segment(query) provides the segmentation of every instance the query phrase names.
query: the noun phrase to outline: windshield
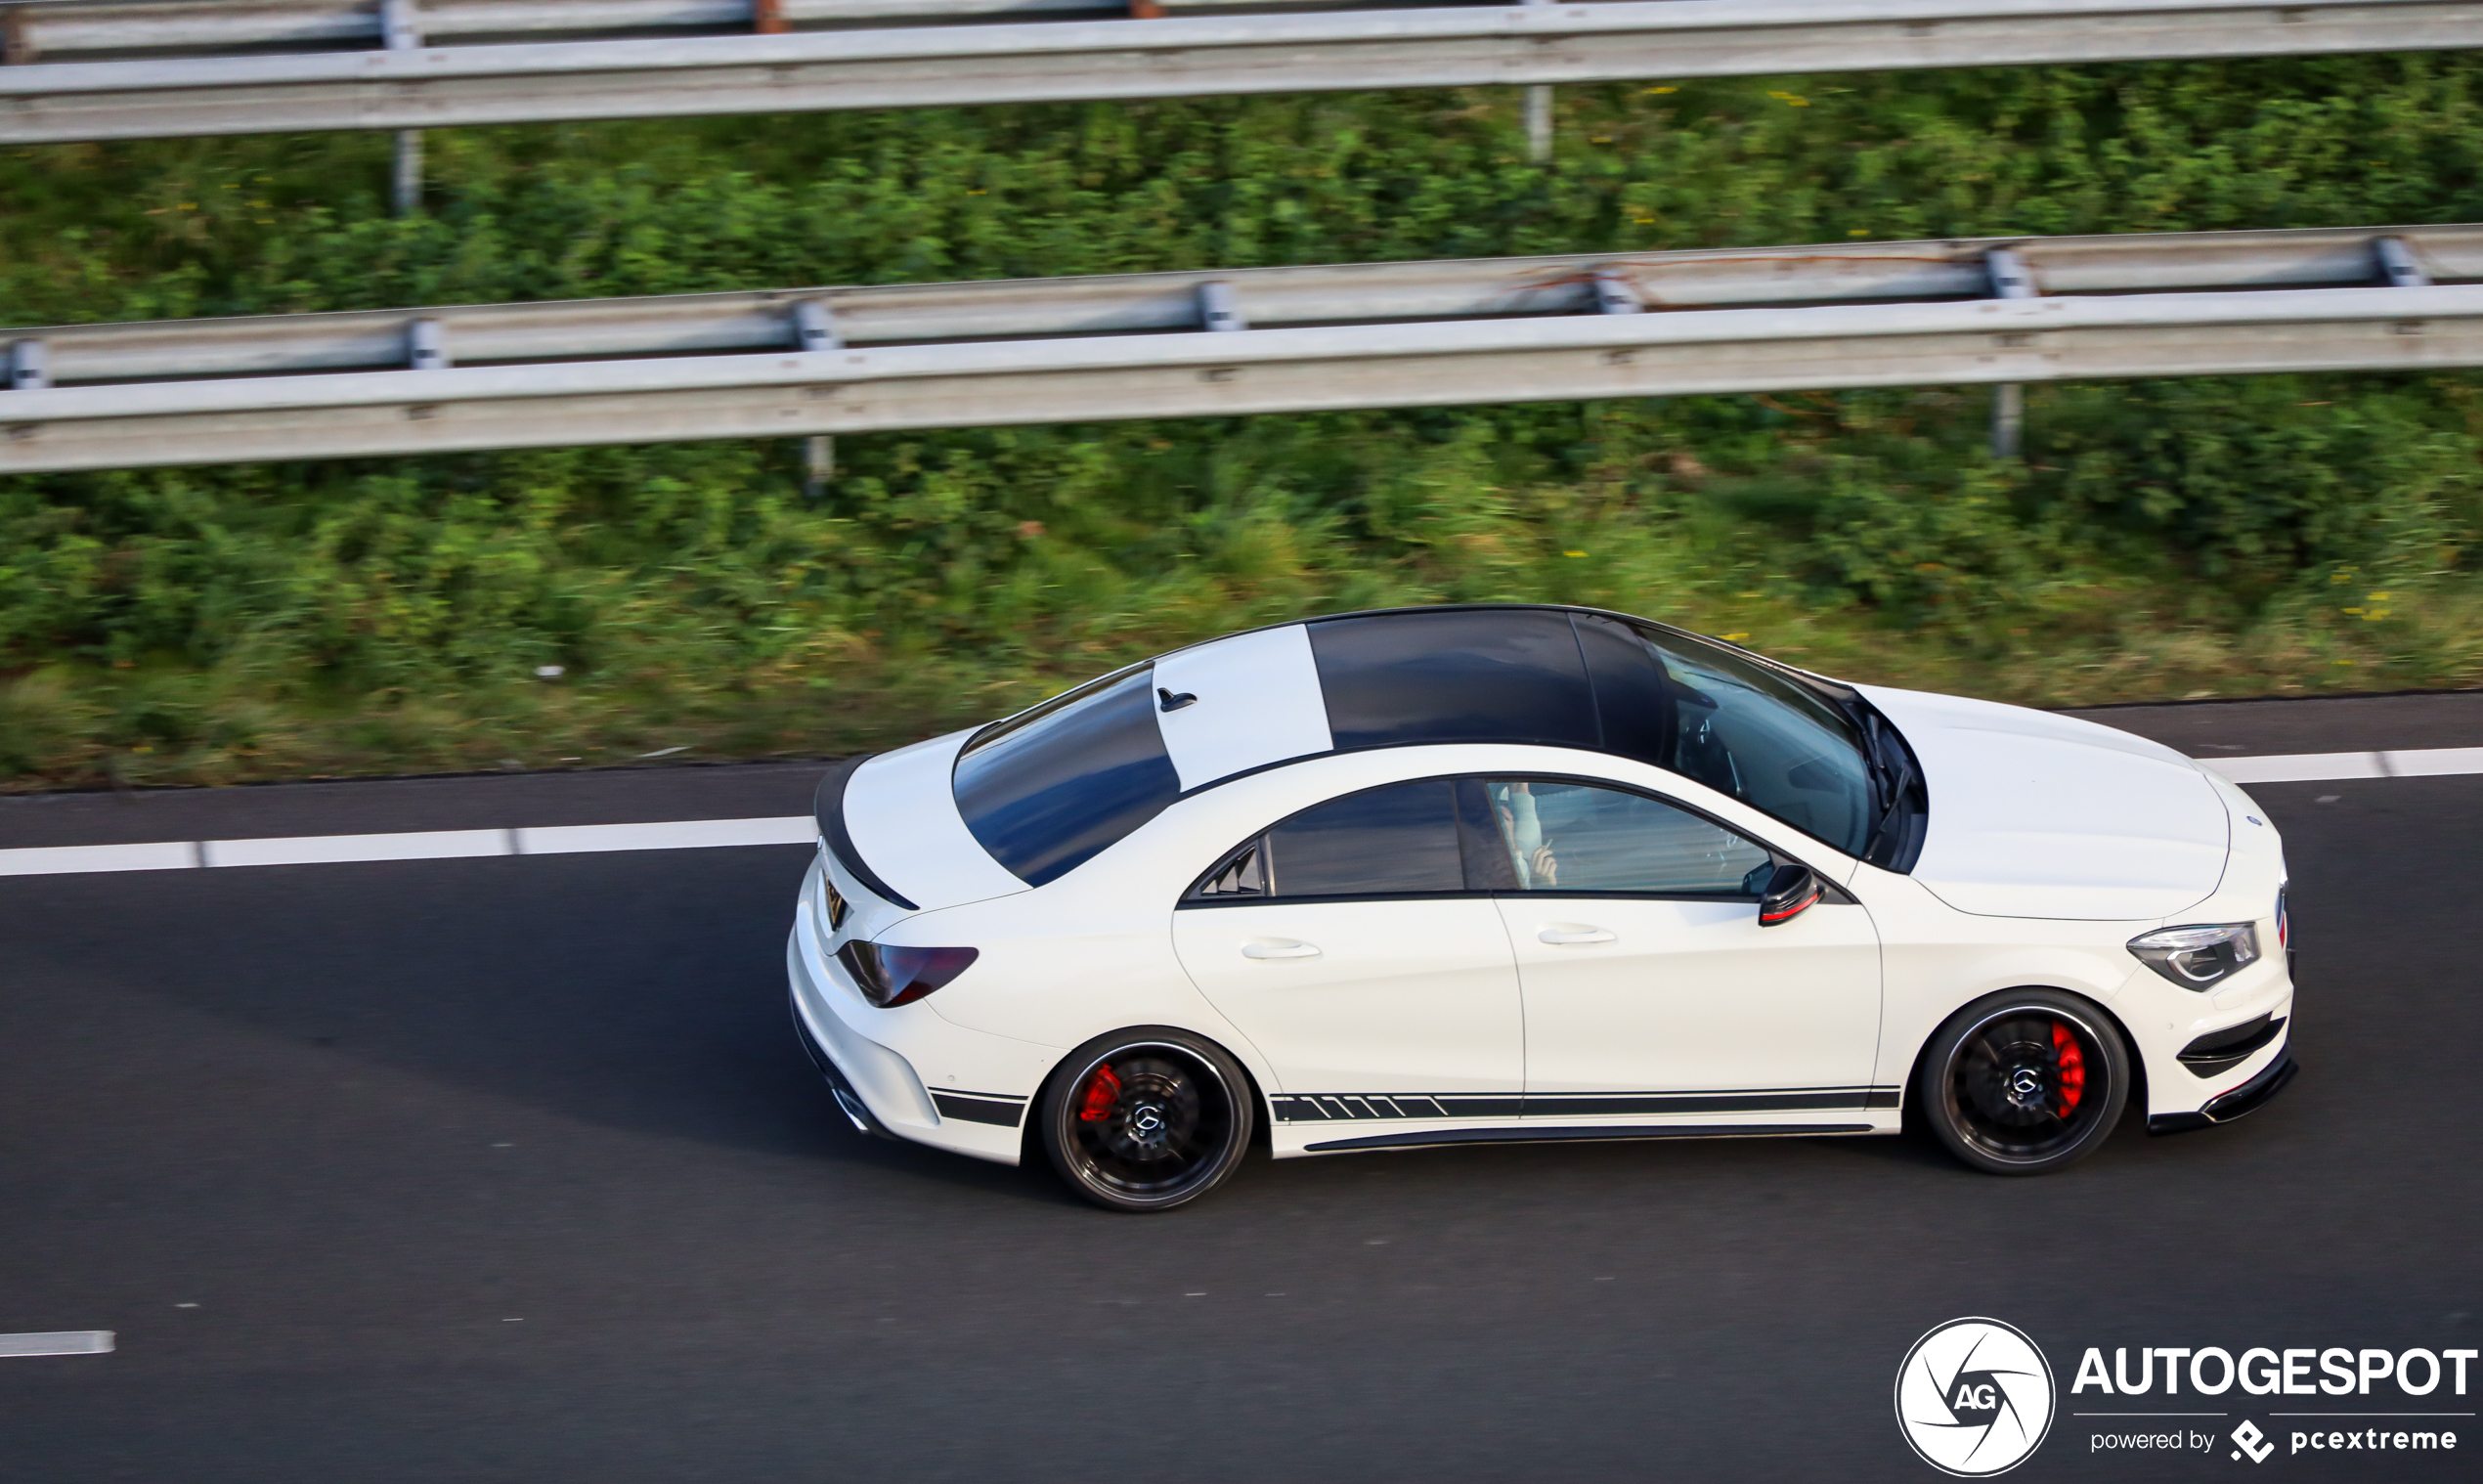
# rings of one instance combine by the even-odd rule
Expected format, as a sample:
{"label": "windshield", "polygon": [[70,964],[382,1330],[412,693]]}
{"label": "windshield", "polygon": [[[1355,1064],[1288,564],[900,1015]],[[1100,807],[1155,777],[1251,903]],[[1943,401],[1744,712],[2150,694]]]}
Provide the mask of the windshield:
{"label": "windshield", "polygon": [[954,769],[953,786],[957,806],[971,833],[997,861],[1030,886],[1042,886],[1081,864],[1155,816],[1179,795],[1179,781],[1156,723],[1152,665],[1106,677],[985,729],[967,744]]}
{"label": "windshield", "polygon": [[1861,736],[1848,713],[1813,688],[1752,658],[1670,633],[1639,632],[1663,674],[1671,711],[1661,764],[1727,794],[1851,855],[1863,856],[1876,822],[1871,772]]}

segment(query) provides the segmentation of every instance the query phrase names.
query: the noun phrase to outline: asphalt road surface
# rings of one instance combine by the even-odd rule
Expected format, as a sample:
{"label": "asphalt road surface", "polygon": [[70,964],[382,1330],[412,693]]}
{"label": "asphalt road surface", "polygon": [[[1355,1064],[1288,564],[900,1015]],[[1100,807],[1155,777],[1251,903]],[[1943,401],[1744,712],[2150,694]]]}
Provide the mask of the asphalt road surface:
{"label": "asphalt road surface", "polygon": [[[1992,1315],[2028,1331],[2060,1373],[2062,1417],[2019,1479],[2169,1479],[2262,1470],[2218,1449],[2170,1457],[2097,1455],[2069,1379],[2086,1346],[2472,1347],[2483,1332],[2483,976],[2476,971],[2483,776],[2255,786],[2289,841],[2300,983],[2293,1088],[2245,1123],[2150,1141],[2133,1118],[2099,1156],[2061,1177],[2018,1181],[1971,1174],[1923,1138],[1482,1148],[1255,1163],[1208,1202],[1165,1217],[1116,1217],[1075,1202],[1049,1176],[860,1138],[838,1114],[788,1032],[781,955],[803,847],[0,879],[0,1331],[114,1330],[113,1354],[0,1359],[0,1480],[1146,1480],[1930,1479],[1892,1417],[1892,1381],[1915,1336],[1953,1316]],[[777,765],[0,802],[0,845],[800,812],[814,768]],[[2483,743],[2483,696],[2106,712],[2203,756]],[[2472,1478],[2483,1426],[2448,1418],[2467,1455],[2276,1455],[2264,1471],[2324,1478]],[[2283,1433],[2265,1408],[2402,1410],[2407,1400],[2233,1395],[2185,1403]],[[2463,1397],[2426,1397],[2430,1410],[2478,1411],[2482,1367]]]}

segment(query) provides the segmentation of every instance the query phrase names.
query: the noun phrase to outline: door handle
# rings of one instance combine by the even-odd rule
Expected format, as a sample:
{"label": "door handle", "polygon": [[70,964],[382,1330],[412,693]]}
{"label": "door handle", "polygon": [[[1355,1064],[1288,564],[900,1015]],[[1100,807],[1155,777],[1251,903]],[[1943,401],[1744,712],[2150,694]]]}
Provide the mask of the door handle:
{"label": "door handle", "polygon": [[1314,945],[1297,942],[1272,943],[1251,942],[1242,945],[1242,956],[1259,960],[1306,958],[1320,956],[1321,950]]}
{"label": "door handle", "polygon": [[1590,927],[1579,928],[1547,928],[1538,934],[1539,940],[1548,944],[1582,944],[1617,941],[1617,935],[1609,931]]}

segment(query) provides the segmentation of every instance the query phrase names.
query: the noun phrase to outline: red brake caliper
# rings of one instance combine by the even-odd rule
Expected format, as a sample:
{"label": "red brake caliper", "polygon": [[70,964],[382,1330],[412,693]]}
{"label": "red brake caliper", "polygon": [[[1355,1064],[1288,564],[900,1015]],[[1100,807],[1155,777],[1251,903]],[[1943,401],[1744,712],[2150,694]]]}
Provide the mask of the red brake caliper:
{"label": "red brake caliper", "polygon": [[1120,1097],[1121,1084],[1111,1066],[1107,1064],[1098,1067],[1089,1079],[1084,1090],[1080,1118],[1084,1121],[1103,1121],[1111,1114]]}
{"label": "red brake caliper", "polygon": [[2073,1032],[2066,1024],[2055,1021],[2053,1028],[2053,1039],[2056,1050],[2062,1116],[2074,1112],[2081,1100],[2086,1073],[2081,1050]]}

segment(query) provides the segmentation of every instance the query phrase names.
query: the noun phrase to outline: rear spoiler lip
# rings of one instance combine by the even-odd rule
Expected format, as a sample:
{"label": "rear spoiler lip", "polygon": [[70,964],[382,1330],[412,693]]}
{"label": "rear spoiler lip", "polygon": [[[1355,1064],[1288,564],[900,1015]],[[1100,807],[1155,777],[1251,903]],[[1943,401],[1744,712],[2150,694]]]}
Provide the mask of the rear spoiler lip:
{"label": "rear spoiler lip", "polygon": [[843,807],[844,794],[853,774],[875,755],[864,754],[841,761],[822,778],[814,797],[814,816],[822,839],[835,857],[858,883],[890,902],[908,911],[920,910],[919,905],[893,890],[867,865],[851,839],[846,823]]}

